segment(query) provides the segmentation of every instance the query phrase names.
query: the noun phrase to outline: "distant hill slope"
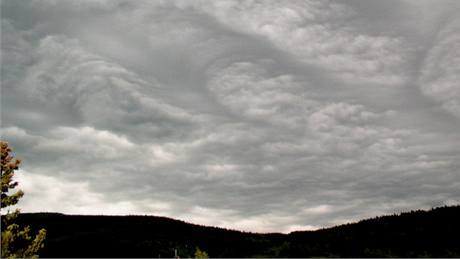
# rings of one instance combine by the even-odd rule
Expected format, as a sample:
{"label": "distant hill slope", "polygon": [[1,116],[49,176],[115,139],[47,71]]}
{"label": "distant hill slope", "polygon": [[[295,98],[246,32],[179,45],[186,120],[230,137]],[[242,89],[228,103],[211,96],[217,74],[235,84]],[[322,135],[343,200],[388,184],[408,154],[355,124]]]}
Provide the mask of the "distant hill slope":
{"label": "distant hill slope", "polygon": [[257,234],[196,225],[163,217],[145,216],[88,216],[41,213],[21,214],[18,220],[20,224],[28,224],[35,230],[42,227],[47,228],[48,234],[44,248],[39,256],[44,257],[173,257],[175,248],[181,258],[193,257],[196,246],[207,252],[212,257],[391,257],[460,257],[460,205],[433,209],[429,211],[414,211],[397,215],[379,217],[358,222],[315,231],[294,232],[289,234]]}

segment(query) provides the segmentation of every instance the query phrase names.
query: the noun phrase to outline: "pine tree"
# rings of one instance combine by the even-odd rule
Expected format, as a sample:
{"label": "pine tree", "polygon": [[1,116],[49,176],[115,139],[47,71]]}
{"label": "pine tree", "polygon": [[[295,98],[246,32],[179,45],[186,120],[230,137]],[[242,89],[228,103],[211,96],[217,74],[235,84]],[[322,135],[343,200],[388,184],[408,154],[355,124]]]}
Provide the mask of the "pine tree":
{"label": "pine tree", "polygon": [[[41,229],[33,240],[29,234],[30,230],[29,226],[22,228],[14,222],[20,212],[17,208],[14,212],[7,211],[6,215],[2,215],[1,224],[1,258],[38,258],[37,252],[44,246],[44,240],[46,236],[46,229]],[[21,161],[15,158],[11,154],[12,151],[7,142],[0,141],[1,151],[1,209],[17,204],[19,200],[24,194],[21,190],[11,193],[14,188],[18,185],[18,182],[13,181],[14,171],[17,170]]]}

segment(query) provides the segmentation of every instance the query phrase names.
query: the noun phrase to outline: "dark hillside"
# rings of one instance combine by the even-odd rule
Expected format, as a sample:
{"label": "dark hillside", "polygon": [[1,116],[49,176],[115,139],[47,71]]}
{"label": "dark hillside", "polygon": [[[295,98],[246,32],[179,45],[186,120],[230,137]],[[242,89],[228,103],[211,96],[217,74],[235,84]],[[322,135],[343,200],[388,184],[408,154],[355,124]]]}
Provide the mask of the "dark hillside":
{"label": "dark hillside", "polygon": [[460,206],[438,208],[428,211],[414,211],[397,215],[379,217],[365,220],[352,224],[348,224],[312,232],[294,232],[289,234],[290,248],[285,256],[294,257],[325,256],[356,257],[460,257],[460,251]]}
{"label": "dark hillside", "polygon": [[42,213],[22,214],[19,219],[21,224],[29,224],[34,229],[45,227],[49,232],[41,257],[173,257],[175,248],[181,258],[193,257],[196,246],[208,253],[211,257],[321,257],[325,256],[338,257],[460,257],[460,206],[438,208],[427,211],[414,211],[397,215],[379,217],[358,222],[315,231],[295,232],[288,234],[259,234],[242,232],[212,227],[205,227],[163,217],[145,216],[89,216]]}
{"label": "dark hillside", "polygon": [[254,255],[265,256],[270,255],[264,253],[267,247],[275,247],[284,237],[280,234],[254,234],[212,227],[208,227],[185,223],[185,222],[162,217],[148,216],[95,216],[69,215],[50,213],[35,213],[31,214],[21,214],[20,219],[20,224],[28,224],[35,228],[44,227],[48,232],[45,247],[40,254],[41,257],[157,257],[173,257],[175,248],[180,257],[193,257],[196,247],[205,251],[213,257],[245,257]]}

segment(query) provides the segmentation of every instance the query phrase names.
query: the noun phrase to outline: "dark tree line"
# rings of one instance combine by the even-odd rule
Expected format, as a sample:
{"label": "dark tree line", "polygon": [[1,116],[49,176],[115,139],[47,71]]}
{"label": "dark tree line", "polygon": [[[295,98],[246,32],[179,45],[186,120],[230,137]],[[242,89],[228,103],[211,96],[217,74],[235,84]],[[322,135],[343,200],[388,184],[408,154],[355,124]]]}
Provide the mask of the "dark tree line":
{"label": "dark tree line", "polygon": [[379,217],[358,222],[315,231],[295,232],[288,234],[259,234],[235,231],[219,228],[200,226],[162,217],[144,216],[73,216],[44,213],[20,215],[19,220],[24,224],[32,225],[35,229],[44,228],[48,229],[47,244],[39,254],[44,257],[173,257],[175,248],[179,256],[183,258],[194,257],[197,246],[211,257],[460,257],[460,205],[433,209],[429,211],[414,211],[397,215]]}

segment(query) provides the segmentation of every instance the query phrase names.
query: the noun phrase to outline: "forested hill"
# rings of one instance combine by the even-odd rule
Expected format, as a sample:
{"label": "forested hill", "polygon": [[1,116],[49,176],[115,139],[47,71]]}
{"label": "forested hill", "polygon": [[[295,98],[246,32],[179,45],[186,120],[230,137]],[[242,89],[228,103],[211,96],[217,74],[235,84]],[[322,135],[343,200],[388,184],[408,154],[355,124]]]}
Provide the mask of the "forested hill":
{"label": "forested hill", "polygon": [[88,216],[42,213],[22,214],[18,220],[20,224],[28,224],[35,230],[42,227],[47,228],[48,234],[44,248],[40,254],[41,257],[173,257],[175,248],[181,258],[193,257],[196,247],[207,252],[212,257],[388,257],[460,257],[460,206],[439,207],[428,211],[414,211],[398,215],[384,216],[353,223],[315,231],[294,232],[289,234],[261,234],[242,232],[212,227],[205,227],[163,217],[145,216]]}

